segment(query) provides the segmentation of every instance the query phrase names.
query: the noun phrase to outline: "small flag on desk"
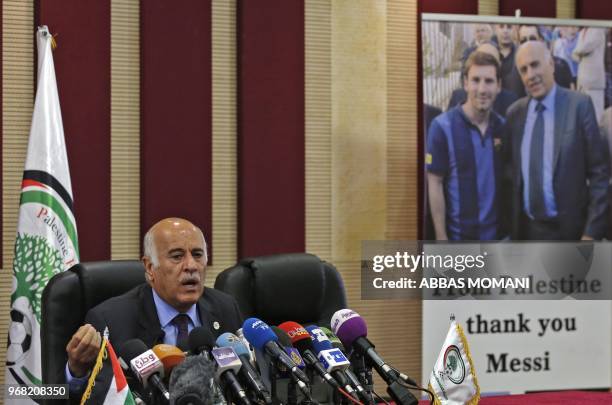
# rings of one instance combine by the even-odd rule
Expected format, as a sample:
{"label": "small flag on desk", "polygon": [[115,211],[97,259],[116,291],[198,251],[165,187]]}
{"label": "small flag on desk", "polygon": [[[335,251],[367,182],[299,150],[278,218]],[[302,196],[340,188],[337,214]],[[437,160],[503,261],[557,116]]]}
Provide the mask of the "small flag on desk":
{"label": "small flag on desk", "polygon": [[127,383],[125,376],[115,353],[105,331],[105,335],[94,367],[88,382],[87,388],[81,399],[81,405],[86,404],[121,405],[135,405],[135,401]]}
{"label": "small flag on desk", "polygon": [[469,349],[467,340],[460,325],[451,316],[451,324],[442,348],[430,376],[429,384],[429,388],[435,395],[434,403],[441,405],[478,404],[480,397],[480,391]]}

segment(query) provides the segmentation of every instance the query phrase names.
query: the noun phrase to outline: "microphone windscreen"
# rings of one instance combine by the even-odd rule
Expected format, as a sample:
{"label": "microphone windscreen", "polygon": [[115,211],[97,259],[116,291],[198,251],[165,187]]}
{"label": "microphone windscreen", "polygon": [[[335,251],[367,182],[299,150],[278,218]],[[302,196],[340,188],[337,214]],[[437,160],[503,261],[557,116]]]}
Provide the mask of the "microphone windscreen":
{"label": "microphone windscreen", "polygon": [[334,333],[329,329],[325,327],[321,327],[320,329],[322,330],[329,339],[333,347],[336,348],[340,349],[342,352],[346,353],[346,349],[342,343]]}
{"label": "microphone windscreen", "polygon": [[185,360],[185,353],[181,350],[175,346],[166,344],[157,344],[152,349],[153,351],[164,365],[165,373],[168,374],[176,366]]}
{"label": "microphone windscreen", "polygon": [[244,355],[250,358],[250,353],[248,349],[244,344],[241,339],[232,333],[226,332],[219,336],[216,341],[217,346],[222,347],[229,347],[233,348],[237,355],[240,356]]}
{"label": "microphone windscreen", "polygon": [[293,344],[296,349],[303,355],[304,355],[304,351],[309,350],[314,351],[314,348],[311,340],[301,339],[303,340],[299,340],[294,343]]}
{"label": "microphone windscreen", "polygon": [[323,350],[334,349],[329,339],[325,334],[322,329],[315,325],[312,325],[305,328],[309,333],[311,337],[314,350],[317,354]]}
{"label": "microphone windscreen", "polygon": [[212,388],[212,379],[214,378],[215,368],[213,362],[207,360],[202,356],[188,356],[182,363],[175,367],[169,381],[170,404],[179,405],[186,405],[190,403],[194,405],[203,404],[201,405],[214,403],[215,392]]}
{"label": "microphone windscreen", "polygon": [[128,363],[133,359],[140,355],[148,350],[148,348],[142,340],[138,339],[131,339],[123,343],[117,352],[121,358]]}
{"label": "microphone windscreen", "polygon": [[211,350],[214,345],[215,340],[212,334],[208,328],[202,327],[201,326],[193,329],[190,333],[188,339],[188,343],[190,351],[194,353],[199,354],[203,350]]}
{"label": "microphone windscreen", "polygon": [[253,346],[259,350],[263,350],[265,344],[271,341],[278,341],[278,338],[267,324],[259,319],[255,318],[248,318],[243,324],[243,332],[246,338]]}
{"label": "microphone windscreen", "polygon": [[346,309],[342,309],[333,314],[331,322],[333,332],[337,335],[345,347],[352,347],[353,342],[358,338],[367,336],[367,325],[361,316],[352,310]]}
{"label": "microphone windscreen", "polygon": [[283,347],[292,347],[291,339],[285,331],[276,326],[272,326],[271,328],[274,334],[277,336],[279,344]]}
{"label": "microphone windscreen", "polygon": [[283,323],[277,326],[286,332],[290,339],[292,344],[297,347],[296,343],[303,340],[311,341],[310,335],[303,326],[293,321],[288,321]]}

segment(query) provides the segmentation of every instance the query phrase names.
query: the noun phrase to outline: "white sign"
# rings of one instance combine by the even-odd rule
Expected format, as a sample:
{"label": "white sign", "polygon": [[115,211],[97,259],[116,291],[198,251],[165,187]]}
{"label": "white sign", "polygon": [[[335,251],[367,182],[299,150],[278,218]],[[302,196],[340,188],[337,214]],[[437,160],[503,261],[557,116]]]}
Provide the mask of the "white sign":
{"label": "white sign", "polygon": [[482,393],[523,393],[527,391],[608,388],[612,386],[612,303],[608,301],[579,301],[573,300],[551,301],[487,301],[468,299],[448,301],[423,300],[422,347],[422,381],[427,381],[447,333],[450,313],[454,315],[463,328],[468,341],[475,370]]}

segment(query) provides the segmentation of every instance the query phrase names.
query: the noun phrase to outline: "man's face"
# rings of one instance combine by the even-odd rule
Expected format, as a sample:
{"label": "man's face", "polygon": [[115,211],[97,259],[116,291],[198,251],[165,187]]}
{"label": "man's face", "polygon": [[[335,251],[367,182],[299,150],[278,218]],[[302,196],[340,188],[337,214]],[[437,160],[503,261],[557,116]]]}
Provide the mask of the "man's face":
{"label": "man's face", "polygon": [[197,302],[202,294],[206,263],[203,238],[198,229],[189,223],[177,221],[172,226],[166,223],[159,225],[159,229],[155,229],[154,238],[159,262],[159,266],[155,268],[152,262],[145,257],[145,267],[152,287],[162,299],[179,311],[184,312]]}
{"label": "man's face", "polygon": [[537,28],[534,26],[522,26],[519,30],[519,42],[522,44],[528,41],[539,41],[541,40],[538,34]]}
{"label": "man's face", "polygon": [[485,42],[490,40],[492,36],[492,32],[491,27],[487,24],[477,24],[475,27],[475,38],[477,43],[480,43]]}
{"label": "man's face", "polygon": [[544,98],[552,88],[554,84],[554,63],[552,57],[546,58],[546,47],[541,42],[528,42],[520,47],[516,59],[516,65],[521,77],[523,83],[529,94],[536,99],[540,99]]}
{"label": "man's face", "polygon": [[506,47],[512,45],[512,34],[513,30],[512,25],[508,24],[498,24],[495,26],[496,34],[497,38],[500,45]]}
{"label": "man's face", "polygon": [[467,73],[467,77],[464,78],[464,88],[467,94],[467,104],[473,109],[481,113],[489,111],[492,107],[496,97],[500,91],[501,85],[496,76],[496,70],[494,66],[487,65],[487,66],[472,65]]}

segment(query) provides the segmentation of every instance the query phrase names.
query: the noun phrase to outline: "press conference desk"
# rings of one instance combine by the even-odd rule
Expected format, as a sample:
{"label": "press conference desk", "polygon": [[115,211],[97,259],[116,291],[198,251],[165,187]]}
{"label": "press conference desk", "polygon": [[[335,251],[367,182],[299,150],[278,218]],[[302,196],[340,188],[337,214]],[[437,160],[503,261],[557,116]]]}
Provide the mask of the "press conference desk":
{"label": "press conference desk", "polygon": [[[560,392],[552,392],[505,396],[485,397],[481,398],[480,405],[515,405],[534,404],[555,405],[559,404],[568,405],[590,405],[594,404],[603,405],[612,405],[612,392],[606,392],[564,391]],[[429,401],[420,401],[419,404],[429,404]]]}

